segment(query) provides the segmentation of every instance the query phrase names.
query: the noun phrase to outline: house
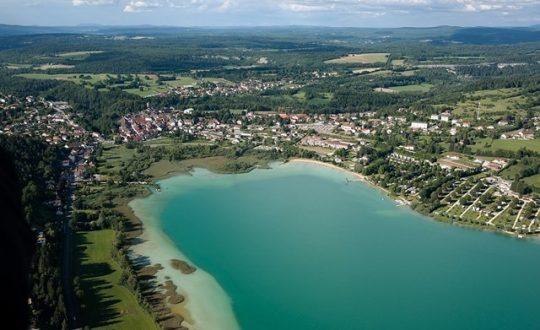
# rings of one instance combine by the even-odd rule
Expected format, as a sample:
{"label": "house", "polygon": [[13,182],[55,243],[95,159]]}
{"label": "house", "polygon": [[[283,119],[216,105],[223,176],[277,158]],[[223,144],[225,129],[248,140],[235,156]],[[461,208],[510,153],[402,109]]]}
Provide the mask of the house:
{"label": "house", "polygon": [[352,134],[356,131],[354,125],[353,123],[353,125],[349,125],[343,124],[342,126],[341,124],[341,129],[345,132],[351,134]]}
{"label": "house", "polygon": [[316,146],[335,149],[347,149],[352,146],[351,145],[350,143],[344,142],[340,140],[334,139],[330,140],[326,140],[316,136],[309,136],[302,139],[301,143],[304,145],[312,146]]}
{"label": "house", "polygon": [[362,128],[360,132],[365,135],[370,135],[372,133],[370,129],[368,128]]}
{"label": "house", "polygon": [[446,112],[445,112],[440,115],[440,121],[445,122],[449,122],[450,120],[450,113]]}
{"label": "house", "polygon": [[289,115],[285,113],[281,113],[280,115],[279,113],[279,117],[282,119],[288,119],[290,118]]}
{"label": "house", "polygon": [[534,139],[534,130],[530,129],[520,129],[518,130],[504,133],[501,135],[501,139],[511,139],[526,140],[530,140]]}
{"label": "house", "polygon": [[492,161],[485,161],[482,165],[482,167],[493,171],[499,171],[503,169],[507,164],[507,162],[502,160],[496,160]]}
{"label": "house", "polygon": [[418,122],[412,122],[411,124],[411,128],[414,130],[427,130],[428,128],[428,123]]}

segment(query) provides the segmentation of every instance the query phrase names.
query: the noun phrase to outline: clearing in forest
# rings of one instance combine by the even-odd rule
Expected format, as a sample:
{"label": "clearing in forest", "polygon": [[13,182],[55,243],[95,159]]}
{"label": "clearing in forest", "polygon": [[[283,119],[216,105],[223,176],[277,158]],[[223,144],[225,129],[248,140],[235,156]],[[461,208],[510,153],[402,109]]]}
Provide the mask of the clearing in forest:
{"label": "clearing in forest", "polygon": [[349,54],[345,56],[330,60],[324,62],[330,64],[365,64],[386,63],[391,53],[364,53],[362,54]]}

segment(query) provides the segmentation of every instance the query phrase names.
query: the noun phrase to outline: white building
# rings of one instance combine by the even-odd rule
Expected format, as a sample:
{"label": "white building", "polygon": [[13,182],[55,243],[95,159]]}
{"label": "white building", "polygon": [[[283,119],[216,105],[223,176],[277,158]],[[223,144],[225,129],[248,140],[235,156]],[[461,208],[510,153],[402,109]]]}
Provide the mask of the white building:
{"label": "white building", "polygon": [[427,123],[419,122],[412,122],[411,124],[411,128],[413,129],[417,129],[426,130],[428,129],[428,125]]}

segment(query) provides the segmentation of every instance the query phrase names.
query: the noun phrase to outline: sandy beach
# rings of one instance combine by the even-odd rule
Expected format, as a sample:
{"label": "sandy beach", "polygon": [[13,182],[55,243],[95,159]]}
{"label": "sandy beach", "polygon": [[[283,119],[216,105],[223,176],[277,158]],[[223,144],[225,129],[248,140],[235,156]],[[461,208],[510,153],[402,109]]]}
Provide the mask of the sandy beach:
{"label": "sandy beach", "polygon": [[[128,205],[132,215],[142,223],[143,229],[139,236],[140,242],[132,247],[132,251],[135,256],[147,256],[152,264],[160,264],[163,268],[156,273],[158,283],[163,284],[168,281],[172,281],[177,288],[178,293],[185,297],[184,303],[169,306],[173,311],[181,315],[185,320],[183,325],[193,330],[230,330],[241,329],[235,317],[229,297],[212,276],[192,263],[175,245],[160,228],[158,221],[150,211],[154,208],[159,206],[154,203],[158,203],[160,191],[156,191],[157,196],[147,196],[133,200]],[[363,175],[332,164],[310,159],[293,158],[286,163],[276,163],[280,166],[289,163],[305,164],[320,166],[345,173],[364,183],[376,188],[390,196],[389,191],[377,186],[371,182]],[[171,265],[171,261],[176,259],[184,261],[198,268],[194,273],[190,274],[183,273]],[[401,204],[407,204],[407,201],[397,200]],[[179,173],[175,175],[189,174],[187,173]]]}
{"label": "sandy beach", "polygon": [[367,177],[361,174],[344,168],[339,166],[321,161],[309,159],[299,158],[294,158],[288,161],[291,163],[303,163],[316,165],[325,167],[341,171],[351,175],[356,178],[360,181],[369,185],[385,193],[388,197],[392,198],[400,205],[405,205],[409,206],[410,202],[402,198],[393,198],[391,192],[377,185],[370,181],[369,181]]}
{"label": "sandy beach", "polygon": [[287,162],[292,163],[304,163],[322,166],[342,171],[353,176],[366,183],[372,184],[365,176],[359,173],[353,172],[346,169],[333,164],[328,163],[316,160],[300,158],[294,158],[290,160]]}
{"label": "sandy beach", "polygon": [[149,257],[151,264],[160,264],[163,268],[156,273],[158,283],[162,284],[169,280],[178,287],[177,292],[186,298],[183,303],[170,306],[173,311],[181,314],[185,320],[183,324],[191,330],[233,330],[240,329],[232,308],[230,299],[214,278],[203,270],[199,269],[190,274],[185,274],[171,265],[171,261],[175,259],[185,261],[196,267],[174,244],[161,230],[157,221],[148,210],[153,207],[151,199],[136,199],[129,203],[134,213],[141,221],[143,225],[143,231],[139,238],[142,242],[132,246],[132,254]]}

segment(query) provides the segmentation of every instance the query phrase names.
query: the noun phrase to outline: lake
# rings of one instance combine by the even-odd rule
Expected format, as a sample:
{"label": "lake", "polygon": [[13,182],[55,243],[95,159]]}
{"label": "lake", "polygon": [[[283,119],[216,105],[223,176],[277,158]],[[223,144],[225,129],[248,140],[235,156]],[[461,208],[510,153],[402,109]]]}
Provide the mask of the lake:
{"label": "lake", "polygon": [[[520,240],[489,232],[484,232],[436,222],[397,205],[374,188],[359,182],[351,175],[345,172],[305,163],[292,163],[238,175],[221,175],[197,168],[190,176],[177,176],[160,182],[162,189],[149,197],[134,201],[131,205],[147,227],[163,232],[165,239],[158,244],[170,245],[182,256],[201,268],[197,273],[206,274],[206,281],[184,282],[194,291],[216,286],[210,292],[187,297],[200,306],[210,305],[219,300],[219,304],[206,310],[206,317],[214,318],[212,310],[221,309],[228,325],[222,329],[237,327],[248,330],[291,329],[299,330],[328,329],[539,329],[537,315],[540,304],[540,246],[536,240]],[[147,249],[150,256],[171,256]]]}

